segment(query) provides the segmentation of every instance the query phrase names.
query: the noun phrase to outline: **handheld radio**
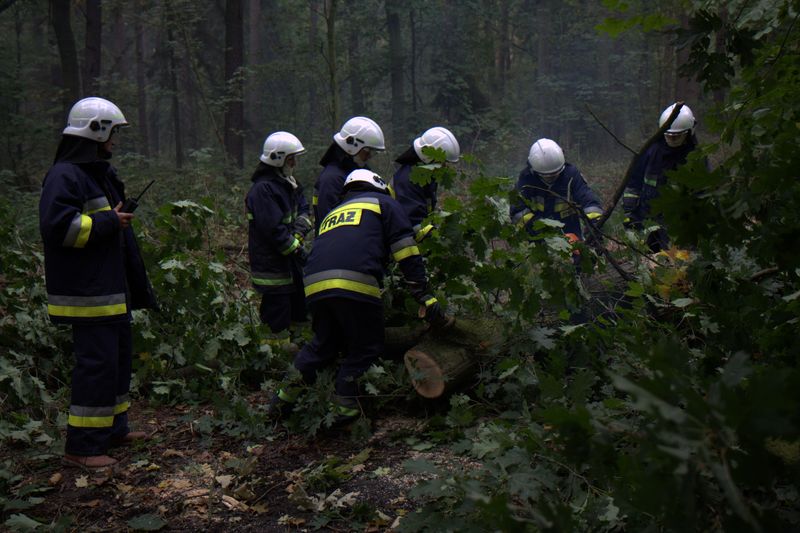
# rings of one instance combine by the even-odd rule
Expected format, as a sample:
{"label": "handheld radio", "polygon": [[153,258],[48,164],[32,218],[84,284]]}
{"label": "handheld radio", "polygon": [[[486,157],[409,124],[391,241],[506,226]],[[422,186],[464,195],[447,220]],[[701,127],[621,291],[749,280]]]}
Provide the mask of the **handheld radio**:
{"label": "handheld radio", "polygon": [[126,199],[121,208],[119,212],[133,213],[138,207],[138,203],[141,198],[144,194],[156,180],[152,180],[139,195],[135,198],[130,198]]}

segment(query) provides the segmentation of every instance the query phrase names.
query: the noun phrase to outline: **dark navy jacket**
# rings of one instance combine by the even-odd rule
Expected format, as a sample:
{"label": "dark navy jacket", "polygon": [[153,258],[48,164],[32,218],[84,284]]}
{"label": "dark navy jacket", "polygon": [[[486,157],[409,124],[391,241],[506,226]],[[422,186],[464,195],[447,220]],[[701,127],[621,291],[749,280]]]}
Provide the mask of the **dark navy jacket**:
{"label": "dark navy jacket", "polygon": [[321,222],[330,211],[341,202],[342,192],[345,179],[352,171],[359,168],[354,162],[351,156],[342,149],[334,142],[319,163],[324,167],[317,179],[314,186],[314,193],[312,200],[314,219],[315,234],[318,233]]}
{"label": "dark navy jacket", "polygon": [[381,305],[381,292],[385,268],[390,258],[398,262],[406,282],[426,284],[425,269],[407,217],[399,203],[388,195],[377,191],[352,191],[345,195],[344,201],[329,213],[320,225],[319,235],[315,238],[305,271],[305,294],[309,302],[328,297],[342,297]]}
{"label": "dark navy jacket", "polygon": [[[290,293],[294,291],[294,286],[302,284],[301,275],[297,267],[293,268],[290,257],[301,245],[301,241],[311,228],[308,205],[304,197],[301,185],[295,188],[282,176],[276,168],[260,163],[251,179],[253,183],[246,197],[245,202],[248,221],[248,248],[252,283],[259,293]],[[293,271],[297,279],[293,279]]]}
{"label": "dark navy jacket", "polygon": [[532,227],[535,220],[546,218],[559,221],[564,224],[563,233],[574,233],[579,238],[583,238],[579,215],[574,211],[566,201],[570,201],[580,206],[590,219],[599,217],[603,211],[598,198],[575,166],[567,163],[559,176],[551,183],[546,182],[528,166],[520,174],[516,186],[516,190],[523,200],[511,205],[510,213],[513,223],[524,225],[531,236],[537,233]]}
{"label": "dark navy jacket", "polygon": [[409,164],[403,164],[394,175],[390,184],[394,191],[397,201],[401,204],[411,223],[415,234],[418,239],[423,236],[419,234],[423,229],[421,222],[436,208],[438,186],[435,179],[424,185],[412,182],[410,178],[415,165]]}
{"label": "dark navy jacket", "polygon": [[132,228],[121,230],[118,218],[112,209],[120,201],[125,200],[124,185],[117,177],[116,170],[106,161],[98,160],[84,163],[58,162],[51,167],[43,181],[39,207],[40,231],[44,245],[46,284],[48,295],[48,311],[52,321],[58,323],[104,323],[130,320],[130,309],[155,307],[155,300]]}
{"label": "dark navy jacket", "polygon": [[659,196],[658,189],[666,183],[667,179],[665,173],[676,168],[686,162],[689,153],[697,147],[697,140],[691,135],[684,144],[676,148],[669,147],[663,137],[649,147],[645,153],[638,158],[634,171],[623,196],[623,206],[627,221],[633,224],[637,225],[650,216],[652,199]]}

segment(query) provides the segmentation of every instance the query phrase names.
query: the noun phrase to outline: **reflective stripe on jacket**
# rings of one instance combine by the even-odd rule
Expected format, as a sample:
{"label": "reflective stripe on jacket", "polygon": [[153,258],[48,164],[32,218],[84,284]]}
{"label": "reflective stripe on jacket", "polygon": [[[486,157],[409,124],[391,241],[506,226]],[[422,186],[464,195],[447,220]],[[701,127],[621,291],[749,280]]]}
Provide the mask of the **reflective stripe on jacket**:
{"label": "reflective stripe on jacket", "polygon": [[344,201],[330,212],[320,224],[319,235],[315,238],[305,271],[305,293],[309,302],[325,297],[338,296],[380,304],[384,269],[390,259],[397,261],[407,282],[426,283],[425,269],[408,219],[399,203],[388,195],[374,192],[360,191],[347,194]]}

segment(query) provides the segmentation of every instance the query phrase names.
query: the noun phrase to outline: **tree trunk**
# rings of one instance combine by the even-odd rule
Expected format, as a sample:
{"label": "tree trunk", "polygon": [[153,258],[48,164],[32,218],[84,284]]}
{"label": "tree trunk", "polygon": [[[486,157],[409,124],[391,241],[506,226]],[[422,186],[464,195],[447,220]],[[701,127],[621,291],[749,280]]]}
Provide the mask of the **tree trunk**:
{"label": "tree trunk", "polygon": [[501,97],[505,92],[505,83],[510,64],[509,13],[510,9],[508,0],[503,0],[500,4],[499,37],[496,41],[494,62],[495,84],[497,91]]}
{"label": "tree trunk", "polygon": [[473,379],[478,369],[480,359],[486,356],[490,347],[498,345],[502,339],[502,329],[497,321],[492,319],[478,319],[456,318],[453,325],[444,330],[433,330],[417,344],[406,352],[404,359],[414,387],[418,394],[426,398],[437,398],[454,390]]}
{"label": "tree trunk", "polygon": [[86,4],[85,8],[86,16],[85,48],[84,57],[83,91],[85,96],[96,95],[98,92],[98,83],[101,71],[102,24],[102,9],[100,0],[86,0]]}
{"label": "tree trunk", "polygon": [[389,65],[391,84],[391,93],[392,97],[391,110],[393,138],[393,142],[398,143],[405,132],[404,115],[405,108],[403,58],[403,50],[399,11],[402,4],[396,0],[386,0],[386,10],[389,47]]}
{"label": "tree trunk", "polygon": [[178,169],[183,168],[183,155],[182,130],[180,116],[180,106],[177,79],[177,67],[174,47],[174,37],[171,25],[175,20],[171,20],[167,29],[167,38],[170,43],[173,43],[169,48],[169,76],[171,93],[172,113],[172,117],[174,132],[175,156],[175,164]]}
{"label": "tree trunk", "polygon": [[243,168],[243,130],[244,116],[242,86],[242,75],[244,42],[243,37],[243,11],[242,0],[226,0],[225,17],[225,78],[227,86],[228,102],[225,113],[224,136],[224,142],[228,155],[239,168]]}
{"label": "tree trunk", "polygon": [[[349,71],[352,114],[357,115],[363,115],[365,107],[361,70],[363,67],[361,63],[360,44],[359,36],[361,29],[358,25],[353,25],[349,27],[348,42],[348,53]],[[361,3],[357,1],[351,1],[349,5],[351,16],[355,17],[357,11],[361,9]]]}
{"label": "tree trunk", "polygon": [[[140,16],[134,16],[135,52],[136,76],[138,119],[139,145],[138,150],[143,156],[150,157],[150,152],[149,137],[148,133],[149,125],[147,107],[148,109],[144,54],[144,34],[145,30],[142,24]],[[137,0],[136,5],[137,14],[141,14],[144,9],[143,0]]]}
{"label": "tree trunk", "polygon": [[340,104],[338,82],[336,44],[335,24],[336,18],[336,0],[324,0],[325,14],[327,33],[327,57],[330,93],[331,93],[330,116],[331,123],[330,124],[331,130],[334,131],[338,128],[340,121]]}
{"label": "tree trunk", "polygon": [[64,108],[64,116],[78,99],[80,92],[80,82],[78,61],[76,47],[71,25],[71,2],[67,0],[50,0],[51,20],[55,34],[61,62],[62,91],[62,101]]}
{"label": "tree trunk", "polygon": [[411,86],[412,114],[416,123],[413,124],[414,130],[417,130],[419,126],[416,122],[417,120],[417,102],[418,98],[417,91],[416,70],[417,56],[417,39],[416,34],[415,9],[411,8],[409,12],[410,42],[411,49],[410,54],[410,78]]}
{"label": "tree trunk", "polygon": [[[318,0],[309,0],[309,9],[308,60],[309,64],[313,64],[312,60],[316,55],[318,39]],[[318,99],[317,83],[314,78],[315,73],[313,70],[308,81],[308,101],[307,106],[308,114],[307,123],[311,131],[315,130],[319,120],[318,109],[314,104]]]}
{"label": "tree trunk", "polygon": [[[247,62],[254,74],[256,65],[265,60],[262,48],[262,11],[261,0],[248,0],[248,39]],[[259,105],[259,91],[256,84],[257,80],[256,76],[249,76],[245,88],[245,97],[246,107],[249,111],[247,115],[249,119],[245,121],[245,130],[250,131],[256,131],[256,135],[247,136],[259,142],[263,140],[262,124],[266,122],[263,118],[263,106]],[[247,147],[248,153],[251,148]]]}

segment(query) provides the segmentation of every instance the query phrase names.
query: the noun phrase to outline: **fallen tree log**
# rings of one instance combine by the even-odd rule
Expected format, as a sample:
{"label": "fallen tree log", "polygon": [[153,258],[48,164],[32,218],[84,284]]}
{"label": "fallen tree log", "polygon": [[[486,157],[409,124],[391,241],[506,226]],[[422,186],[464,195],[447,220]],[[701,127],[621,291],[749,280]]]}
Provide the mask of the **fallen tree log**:
{"label": "fallen tree log", "polygon": [[486,356],[491,348],[501,342],[503,330],[498,320],[489,319],[478,319],[456,318],[453,324],[445,329],[433,329],[404,354],[404,361],[414,387],[418,394],[426,398],[437,398],[460,387],[475,376],[479,366],[480,359]]}

